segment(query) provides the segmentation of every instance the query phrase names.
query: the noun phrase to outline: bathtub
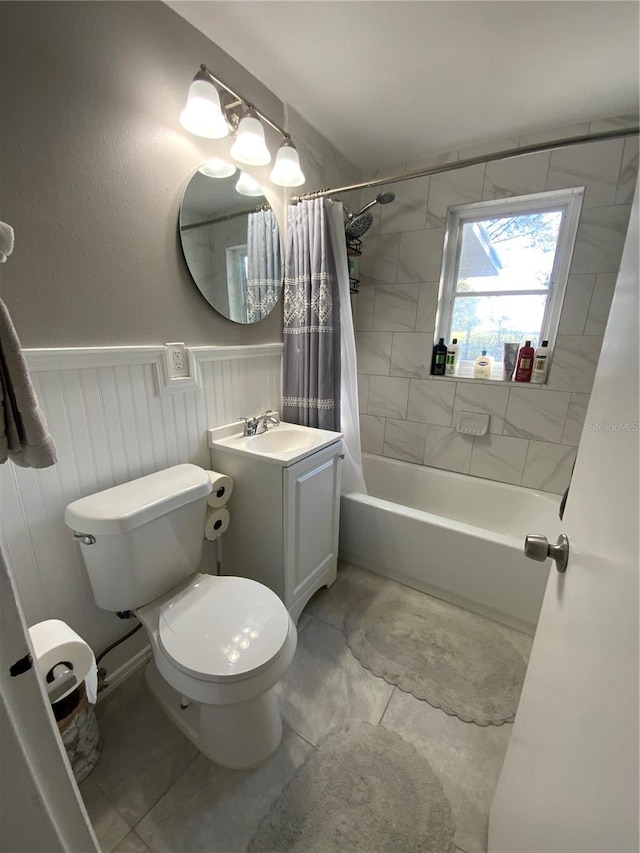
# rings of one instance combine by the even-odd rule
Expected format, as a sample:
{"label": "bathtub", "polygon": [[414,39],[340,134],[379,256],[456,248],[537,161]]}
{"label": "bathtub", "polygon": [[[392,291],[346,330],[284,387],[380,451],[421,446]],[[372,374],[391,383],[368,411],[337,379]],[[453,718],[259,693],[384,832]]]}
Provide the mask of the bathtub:
{"label": "bathtub", "polygon": [[363,467],[369,495],[354,492],[341,495],[340,556],[344,560],[533,635],[538,619],[551,562],[539,563],[523,557],[523,544],[526,533],[543,533],[554,543],[560,530],[558,514],[560,497],[524,488],[363,453]]}

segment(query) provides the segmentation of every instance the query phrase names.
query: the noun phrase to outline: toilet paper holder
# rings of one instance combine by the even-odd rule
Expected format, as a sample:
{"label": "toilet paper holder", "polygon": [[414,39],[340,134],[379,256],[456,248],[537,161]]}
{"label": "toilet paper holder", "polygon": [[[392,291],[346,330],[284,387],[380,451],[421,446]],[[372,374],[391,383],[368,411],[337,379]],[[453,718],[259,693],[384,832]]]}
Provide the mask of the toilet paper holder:
{"label": "toilet paper holder", "polygon": [[48,619],[29,627],[28,631],[32,645],[33,660],[38,676],[52,703],[59,702],[71,694],[86,681],[87,696],[91,704],[95,704],[97,691],[97,678],[95,658],[90,647],[70,626],[58,619]]}
{"label": "toilet paper holder", "polygon": [[60,662],[52,667],[46,675],[45,684],[49,700],[54,703],[73,687],[77,686],[78,681],[71,664],[67,662]]}

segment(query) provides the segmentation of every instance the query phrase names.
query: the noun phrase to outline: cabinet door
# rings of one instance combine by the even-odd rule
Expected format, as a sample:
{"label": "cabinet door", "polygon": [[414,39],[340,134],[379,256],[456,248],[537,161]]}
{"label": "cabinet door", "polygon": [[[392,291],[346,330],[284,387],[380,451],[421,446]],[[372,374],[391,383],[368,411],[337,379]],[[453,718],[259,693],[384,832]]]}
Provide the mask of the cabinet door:
{"label": "cabinet door", "polygon": [[285,470],[285,535],[284,562],[286,602],[295,619],[306,602],[319,587],[330,584],[335,578],[337,562],[340,482],[340,456],[343,443],[339,442],[286,469]]}

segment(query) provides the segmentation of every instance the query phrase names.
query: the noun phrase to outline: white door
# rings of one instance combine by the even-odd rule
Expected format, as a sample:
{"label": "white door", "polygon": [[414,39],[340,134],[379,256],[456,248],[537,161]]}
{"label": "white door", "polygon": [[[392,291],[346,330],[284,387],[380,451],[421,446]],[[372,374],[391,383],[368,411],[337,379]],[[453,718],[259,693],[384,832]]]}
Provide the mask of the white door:
{"label": "white door", "polygon": [[22,610],[16,597],[15,587],[0,548],[0,850],[12,853],[56,853],[60,851],[80,851],[90,853],[99,849],[56,729],[53,715],[33,666],[20,674],[10,674],[14,664],[31,652]]}
{"label": "white door", "polygon": [[490,818],[489,849],[493,853],[585,853],[593,851],[633,853],[638,851],[639,654],[638,601],[639,594],[638,507],[639,440],[638,423],[638,197],[637,191],[620,273],[575,468],[562,528],[570,540],[570,558],[565,576],[551,571],[513,733],[494,799]]}

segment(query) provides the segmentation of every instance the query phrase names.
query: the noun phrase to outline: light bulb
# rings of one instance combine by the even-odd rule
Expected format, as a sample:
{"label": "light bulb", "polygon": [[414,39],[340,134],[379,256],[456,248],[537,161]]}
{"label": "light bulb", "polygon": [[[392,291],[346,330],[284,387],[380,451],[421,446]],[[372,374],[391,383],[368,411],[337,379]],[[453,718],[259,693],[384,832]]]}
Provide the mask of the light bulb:
{"label": "light bulb", "polygon": [[242,195],[251,196],[262,196],[264,194],[258,182],[246,173],[241,171],[240,176],[236,184],[236,191]]}
{"label": "light bulb", "polygon": [[287,136],[283,141],[276,154],[276,158],[274,166],[270,174],[270,179],[274,184],[285,187],[290,187],[299,186],[305,182],[305,177],[301,169],[297,151],[291,140]]}
{"label": "light bulb", "polygon": [[207,138],[219,139],[226,137],[229,133],[229,127],[222,112],[219,95],[214,85],[199,71],[190,86],[186,105],[180,116],[180,122],[183,127],[195,135]]}
{"label": "light bulb", "polygon": [[251,109],[239,122],[236,140],[231,149],[231,154],[238,162],[249,165],[267,165],[271,160],[271,156],[265,142],[264,131],[263,127],[255,112]]}
{"label": "light bulb", "polygon": [[221,179],[232,176],[237,171],[236,167],[219,158],[215,158],[208,161],[202,166],[198,170],[200,173],[208,177]]}

